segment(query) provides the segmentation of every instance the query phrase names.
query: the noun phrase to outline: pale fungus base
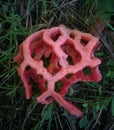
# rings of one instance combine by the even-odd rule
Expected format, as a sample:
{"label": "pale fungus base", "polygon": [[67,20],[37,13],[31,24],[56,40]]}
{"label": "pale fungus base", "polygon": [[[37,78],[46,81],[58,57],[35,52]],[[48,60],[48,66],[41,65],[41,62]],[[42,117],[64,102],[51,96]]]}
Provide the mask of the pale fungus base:
{"label": "pale fungus base", "polygon": [[[84,33],[77,30],[72,30],[67,28],[63,26],[58,26],[60,27],[55,27],[48,29],[44,29],[35,33],[31,35],[19,46],[19,50],[18,55],[14,57],[14,61],[19,63],[18,72],[19,75],[24,85],[27,99],[30,99],[32,95],[32,88],[34,84],[42,91],[41,95],[37,97],[37,101],[43,104],[48,104],[55,100],[59,104],[66,109],[69,113],[74,115],[77,117],[82,117],[82,112],[75,106],[72,103],[65,100],[64,97],[68,92],[69,87],[73,84],[79,81],[85,81],[83,82],[92,81],[97,82],[101,80],[102,77],[98,68],[99,64],[101,64],[101,63],[100,59],[99,59],[94,56],[94,52],[97,48],[99,44],[98,38],[95,37],[88,33]],[[59,80],[61,83],[61,87],[57,92],[55,86],[57,85],[55,85]]]}

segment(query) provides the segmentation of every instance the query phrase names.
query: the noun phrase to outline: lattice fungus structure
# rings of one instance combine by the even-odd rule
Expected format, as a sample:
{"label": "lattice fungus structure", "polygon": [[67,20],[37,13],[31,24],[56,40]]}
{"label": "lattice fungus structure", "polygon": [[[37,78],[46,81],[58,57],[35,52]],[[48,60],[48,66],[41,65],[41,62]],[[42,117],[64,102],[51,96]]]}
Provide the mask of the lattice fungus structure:
{"label": "lattice fungus structure", "polygon": [[38,87],[41,92],[42,93],[38,96],[36,98],[38,102],[44,104],[48,104],[54,101],[54,100],[63,107],[71,114],[76,116],[77,117],[82,117],[82,112],[74,105],[69,101],[65,101],[64,97],[68,92],[69,88],[75,83],[81,81],[85,82],[92,81],[96,82],[100,81],[102,77],[98,68],[99,64],[101,64],[101,60],[95,57],[94,54],[95,50],[97,50],[99,43],[98,38],[95,37],[88,33],[81,32],[77,30],[72,30],[63,26],[58,26],[60,27],[55,27],[48,29],[44,29],[34,33],[27,38],[24,42],[20,44],[18,53],[14,58],[14,62],[18,62],[19,66],[17,69],[20,77],[24,85],[26,94],[26,99],[30,99],[32,95],[32,89],[34,85]]}

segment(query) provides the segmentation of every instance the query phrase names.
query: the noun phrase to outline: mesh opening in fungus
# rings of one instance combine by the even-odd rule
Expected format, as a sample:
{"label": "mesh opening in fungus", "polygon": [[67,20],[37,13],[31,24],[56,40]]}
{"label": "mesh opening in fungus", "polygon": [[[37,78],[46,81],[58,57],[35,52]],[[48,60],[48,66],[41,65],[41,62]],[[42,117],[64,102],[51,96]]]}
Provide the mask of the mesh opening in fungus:
{"label": "mesh opening in fungus", "polygon": [[83,68],[83,71],[84,75],[92,75],[92,73],[91,68],[87,66],[88,67]]}
{"label": "mesh opening in fungus", "polygon": [[85,36],[82,35],[80,42],[83,46],[86,46],[91,39],[89,37]]}
{"label": "mesh opening in fungus", "polygon": [[57,41],[61,35],[61,34],[60,30],[54,30],[56,31],[52,31],[50,35],[50,37],[53,41]]}
{"label": "mesh opening in fungus", "polygon": [[67,60],[70,65],[74,65],[78,63],[79,61],[80,63],[81,57],[81,56],[79,52],[74,48],[74,46],[66,42],[67,43],[61,46],[61,47],[63,50],[68,56],[66,60]]}
{"label": "mesh opening in fungus", "polygon": [[76,34],[72,33],[70,34],[70,38],[74,40],[75,39],[75,35]]}

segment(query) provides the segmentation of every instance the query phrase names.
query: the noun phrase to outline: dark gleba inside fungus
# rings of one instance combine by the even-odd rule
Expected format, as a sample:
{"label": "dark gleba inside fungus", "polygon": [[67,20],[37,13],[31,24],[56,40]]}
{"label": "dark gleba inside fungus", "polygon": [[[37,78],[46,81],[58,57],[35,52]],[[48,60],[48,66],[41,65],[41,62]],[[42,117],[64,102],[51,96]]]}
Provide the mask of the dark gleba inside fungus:
{"label": "dark gleba inside fungus", "polygon": [[[98,38],[95,37],[90,34],[81,32],[76,30],[72,30],[62,26],[58,27],[54,27],[49,29],[45,29],[37,32],[31,35],[19,46],[19,50],[18,55],[14,57],[14,61],[19,63],[18,72],[19,75],[24,85],[26,94],[26,98],[29,99],[32,95],[32,88],[34,84],[42,91],[41,95],[37,97],[37,101],[43,104],[48,104],[55,100],[57,102],[63,107],[67,109],[68,112],[76,116],[76,117],[80,117],[83,115],[81,111],[75,106],[64,99],[64,97],[68,92],[69,87],[73,84],[79,81],[85,81],[83,82],[92,81],[97,82],[101,80],[101,75],[99,70],[98,67],[101,62],[99,59],[94,56],[94,52],[96,49],[98,45]],[[61,87],[60,88],[56,88],[58,83],[59,83]]]}

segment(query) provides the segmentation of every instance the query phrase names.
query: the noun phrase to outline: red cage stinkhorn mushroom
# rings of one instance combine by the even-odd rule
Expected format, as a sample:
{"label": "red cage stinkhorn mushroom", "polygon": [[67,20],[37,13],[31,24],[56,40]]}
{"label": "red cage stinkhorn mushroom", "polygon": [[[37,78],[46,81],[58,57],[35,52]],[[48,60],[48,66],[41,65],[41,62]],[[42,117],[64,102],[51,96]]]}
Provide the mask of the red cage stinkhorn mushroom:
{"label": "red cage stinkhorn mushroom", "polygon": [[[35,85],[31,82],[34,82],[41,91],[43,93],[36,98],[38,102],[42,103],[43,104],[48,104],[52,102],[54,100],[67,110],[70,113],[76,116],[76,117],[80,117],[83,115],[81,111],[77,108],[72,103],[65,100],[64,97],[68,92],[69,87],[73,84],[79,81],[92,81],[96,82],[100,81],[102,77],[98,68],[99,64],[101,63],[100,59],[99,59],[94,56],[94,52],[97,48],[99,44],[98,38],[95,37],[88,33],[84,33],[77,30],[72,30],[67,28],[63,26],[58,26],[60,27],[55,27],[48,29],[44,29],[35,33],[31,35],[19,46],[19,50],[18,54],[14,57],[14,61],[19,63],[18,72],[19,75],[24,85],[26,94],[26,98],[29,99],[32,95],[32,86]],[[56,84],[60,80],[62,84],[59,91],[56,91]],[[89,69],[89,73],[86,73],[85,69]]]}

